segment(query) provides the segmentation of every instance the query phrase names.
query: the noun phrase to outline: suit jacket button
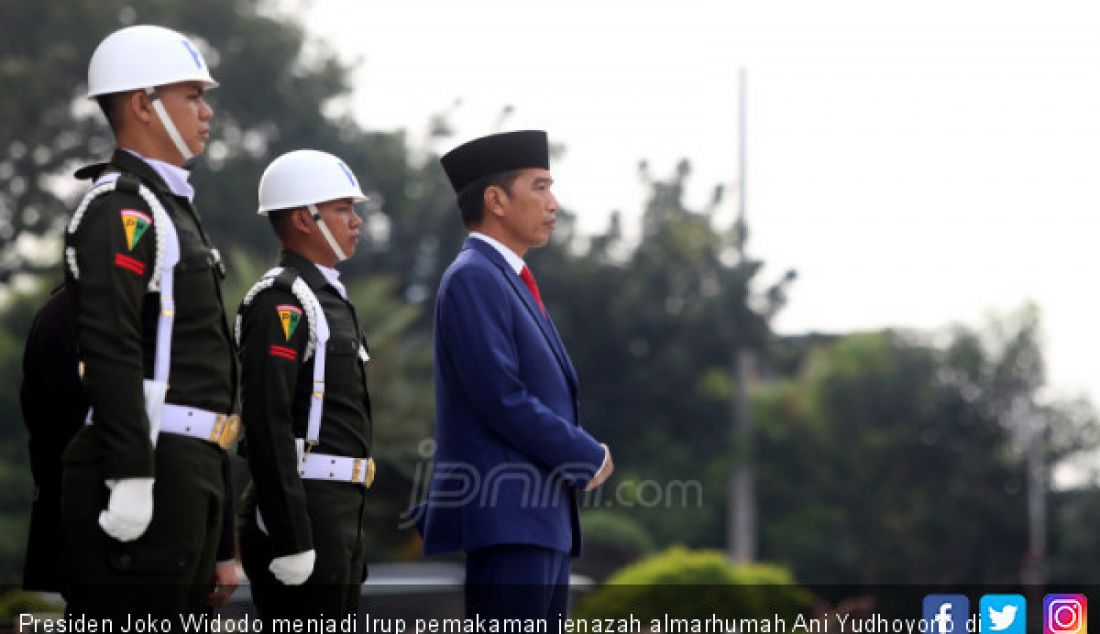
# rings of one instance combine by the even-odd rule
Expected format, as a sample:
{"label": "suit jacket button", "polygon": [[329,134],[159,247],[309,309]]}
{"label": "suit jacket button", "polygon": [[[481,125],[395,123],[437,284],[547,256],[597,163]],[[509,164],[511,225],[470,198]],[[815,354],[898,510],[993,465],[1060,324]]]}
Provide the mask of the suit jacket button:
{"label": "suit jacket button", "polygon": [[123,567],[129,567],[132,560],[130,554],[122,554],[119,558],[119,564]]}

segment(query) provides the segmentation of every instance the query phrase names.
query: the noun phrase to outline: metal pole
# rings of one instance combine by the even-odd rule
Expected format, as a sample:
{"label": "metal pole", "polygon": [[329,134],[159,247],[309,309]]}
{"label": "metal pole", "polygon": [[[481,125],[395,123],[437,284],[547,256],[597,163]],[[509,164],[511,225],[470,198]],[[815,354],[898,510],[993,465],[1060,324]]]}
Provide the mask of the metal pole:
{"label": "metal pole", "polygon": [[737,451],[737,460],[732,479],[730,528],[732,540],[731,559],[737,562],[750,562],[756,560],[756,507],[751,439],[752,433],[748,402],[749,386],[755,374],[755,359],[751,350],[739,350],[735,355],[737,378],[736,403],[734,409],[734,438]]}
{"label": "metal pole", "polygon": [[1043,434],[1029,398],[1024,397],[1017,400],[1017,414],[1023,417],[1023,426],[1026,436],[1027,476],[1027,501],[1029,544],[1028,553],[1021,572],[1021,580],[1028,585],[1040,585],[1046,582],[1047,508],[1046,494],[1047,490],[1046,466],[1043,451]]}
{"label": "metal pole", "polygon": [[[749,406],[749,386],[755,375],[755,358],[752,350],[742,345],[735,344],[731,356],[732,376],[737,387],[731,403],[731,434],[736,453],[735,457],[736,463],[729,482],[727,530],[728,553],[733,562],[753,562],[756,557],[756,538],[757,526],[751,441],[752,433]],[[746,94],[747,84],[746,71],[742,68],[739,73],[740,104],[739,113],[739,206],[737,220],[740,256],[745,261],[746,197]]]}

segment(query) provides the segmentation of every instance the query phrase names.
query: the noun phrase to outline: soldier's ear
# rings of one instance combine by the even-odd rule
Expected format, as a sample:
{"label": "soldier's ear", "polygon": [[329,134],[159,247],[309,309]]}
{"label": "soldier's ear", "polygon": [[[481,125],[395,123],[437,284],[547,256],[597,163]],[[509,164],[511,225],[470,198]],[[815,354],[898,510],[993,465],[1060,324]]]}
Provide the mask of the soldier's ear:
{"label": "soldier's ear", "polygon": [[144,125],[148,125],[152,123],[155,118],[155,113],[153,109],[151,100],[145,92],[138,90],[130,93],[125,99],[124,109],[130,117]]}
{"label": "soldier's ear", "polygon": [[311,234],[313,229],[314,222],[309,212],[305,207],[298,208],[291,212],[291,225],[295,233]]}

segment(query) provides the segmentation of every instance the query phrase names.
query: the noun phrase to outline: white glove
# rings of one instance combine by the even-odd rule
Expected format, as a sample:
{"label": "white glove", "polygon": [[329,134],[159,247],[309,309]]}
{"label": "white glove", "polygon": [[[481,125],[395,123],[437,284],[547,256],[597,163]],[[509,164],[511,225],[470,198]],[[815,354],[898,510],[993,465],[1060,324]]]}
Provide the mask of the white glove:
{"label": "white glove", "polygon": [[316,557],[315,549],[276,558],[269,564],[269,569],[276,578],[285,585],[300,585],[305,582],[312,573]]}
{"label": "white glove", "polygon": [[107,484],[111,491],[107,508],[99,515],[99,524],[107,534],[119,541],[126,542],[135,540],[145,532],[152,518],[153,510],[153,492],[154,478],[124,478]]}

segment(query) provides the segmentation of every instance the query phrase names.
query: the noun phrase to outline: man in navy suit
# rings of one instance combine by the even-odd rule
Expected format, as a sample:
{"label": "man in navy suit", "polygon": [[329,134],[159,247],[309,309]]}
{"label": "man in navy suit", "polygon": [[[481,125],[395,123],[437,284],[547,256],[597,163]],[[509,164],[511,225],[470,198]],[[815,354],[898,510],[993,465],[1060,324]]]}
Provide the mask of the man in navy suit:
{"label": "man in navy suit", "polygon": [[580,553],[581,539],[575,492],[596,489],[614,471],[610,451],[579,426],[577,375],[541,298],[533,276],[522,259],[529,249],[546,245],[554,228],[558,204],[551,190],[547,135],[541,131],[521,131],[481,137],[458,147],[442,157],[442,164],[457,195],[463,221],[471,235],[442,279],[435,307],[436,456],[423,530],[426,555],[463,549],[466,553],[466,608],[468,617],[547,619],[550,627],[566,613],[571,559]]}

